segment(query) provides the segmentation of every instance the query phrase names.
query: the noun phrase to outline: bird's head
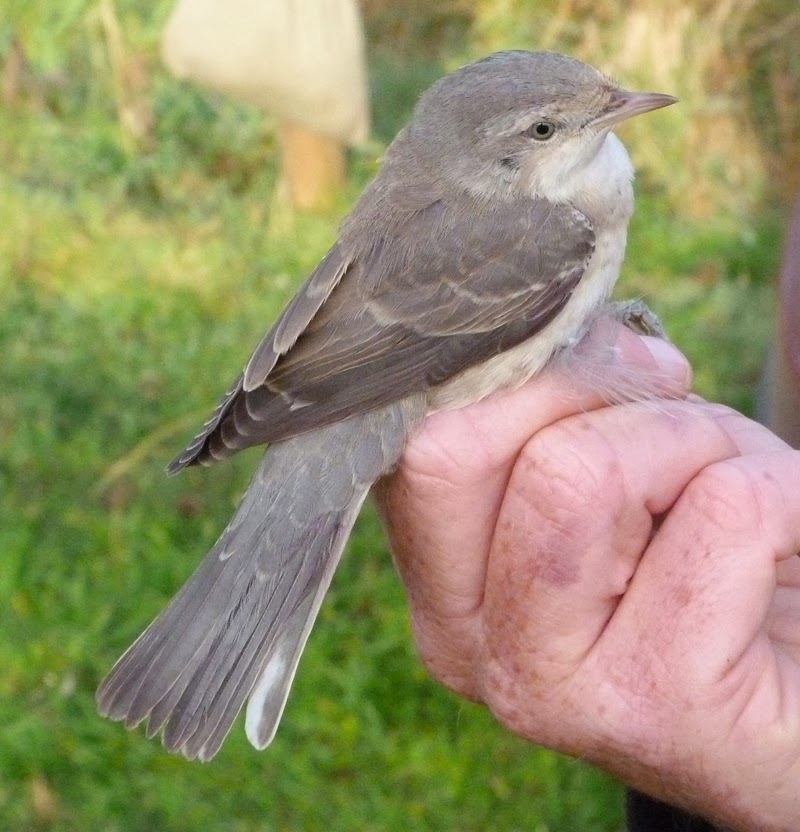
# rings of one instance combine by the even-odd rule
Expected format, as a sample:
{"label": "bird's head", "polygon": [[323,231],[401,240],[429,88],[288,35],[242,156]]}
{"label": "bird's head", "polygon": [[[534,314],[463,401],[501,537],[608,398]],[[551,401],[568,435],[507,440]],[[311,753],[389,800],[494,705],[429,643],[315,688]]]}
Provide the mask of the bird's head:
{"label": "bird's head", "polygon": [[677,100],[667,94],[626,92],[597,70],[577,60],[552,52],[507,51],[495,54],[461,68],[437,81],[421,98],[405,136],[406,151],[418,160],[425,174],[485,196],[537,191],[546,196],[547,182],[564,181],[588,166],[600,151],[612,127],[629,117],[673,104]]}

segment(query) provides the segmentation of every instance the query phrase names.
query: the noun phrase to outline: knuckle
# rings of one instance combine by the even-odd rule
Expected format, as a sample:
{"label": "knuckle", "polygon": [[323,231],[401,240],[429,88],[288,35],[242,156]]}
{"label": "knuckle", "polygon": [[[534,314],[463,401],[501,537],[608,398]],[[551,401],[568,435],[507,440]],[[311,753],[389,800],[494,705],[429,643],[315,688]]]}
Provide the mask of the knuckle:
{"label": "knuckle", "polygon": [[529,736],[533,733],[530,713],[535,711],[535,696],[532,696],[530,686],[526,686],[525,703],[521,702],[520,691],[522,685],[517,674],[511,671],[498,661],[490,661],[484,671],[482,681],[482,698],[495,719],[508,730],[520,736]]}
{"label": "knuckle", "polygon": [[698,517],[705,527],[730,532],[747,528],[759,522],[760,501],[757,485],[749,471],[728,461],[724,461],[711,464],[698,473],[684,491],[683,500]]}
{"label": "knuckle", "polygon": [[436,625],[416,615],[412,619],[412,627],[417,653],[421,663],[429,675],[439,683],[457,695],[469,699],[479,699],[475,681],[474,665],[475,661],[474,642],[463,630],[459,629],[454,632],[442,626]]}
{"label": "knuckle", "polygon": [[552,747],[568,747],[572,745],[571,735],[577,711],[570,701],[568,686],[560,683],[545,673],[537,672],[535,668],[524,663],[520,664],[509,656],[494,656],[484,667],[481,679],[481,698],[494,718],[507,730],[527,740]]}
{"label": "knuckle", "polygon": [[403,473],[406,478],[433,492],[451,489],[484,477],[491,463],[483,441],[468,441],[461,433],[455,432],[447,434],[423,428],[422,432],[412,439],[405,451],[401,461]]}
{"label": "knuckle", "polygon": [[586,419],[579,416],[551,426],[541,431],[527,443],[518,460],[516,468],[524,480],[526,489],[539,505],[555,508],[562,506],[570,513],[579,513],[585,517],[594,517],[594,512],[588,510],[602,500],[607,508],[621,502],[624,482],[619,463],[604,436]]}

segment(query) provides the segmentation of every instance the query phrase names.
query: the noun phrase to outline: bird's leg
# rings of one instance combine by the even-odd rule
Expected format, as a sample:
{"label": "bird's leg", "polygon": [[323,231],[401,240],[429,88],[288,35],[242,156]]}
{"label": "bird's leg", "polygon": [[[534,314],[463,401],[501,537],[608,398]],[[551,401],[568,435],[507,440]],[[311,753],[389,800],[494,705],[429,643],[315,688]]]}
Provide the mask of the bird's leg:
{"label": "bird's leg", "polygon": [[665,340],[669,340],[665,330],[658,316],[640,299],[613,302],[608,305],[607,309],[613,319],[617,320],[634,332],[641,335],[656,337]]}

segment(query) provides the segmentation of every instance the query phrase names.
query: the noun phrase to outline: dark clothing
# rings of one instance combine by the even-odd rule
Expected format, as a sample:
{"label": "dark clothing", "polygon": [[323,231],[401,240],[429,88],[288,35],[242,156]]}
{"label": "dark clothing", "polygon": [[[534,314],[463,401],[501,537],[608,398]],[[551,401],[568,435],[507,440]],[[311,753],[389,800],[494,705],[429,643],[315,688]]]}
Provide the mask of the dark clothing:
{"label": "dark clothing", "polygon": [[687,815],[681,811],[640,793],[628,790],[626,804],[626,809],[628,832],[716,832],[716,828],[703,819]]}

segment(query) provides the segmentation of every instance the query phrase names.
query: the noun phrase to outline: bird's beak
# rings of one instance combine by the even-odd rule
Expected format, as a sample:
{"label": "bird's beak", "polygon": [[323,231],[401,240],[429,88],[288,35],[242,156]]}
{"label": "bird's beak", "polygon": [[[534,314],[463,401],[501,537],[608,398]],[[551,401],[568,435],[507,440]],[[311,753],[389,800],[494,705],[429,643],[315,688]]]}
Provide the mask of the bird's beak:
{"label": "bird's beak", "polygon": [[603,113],[591,122],[591,126],[600,129],[607,129],[633,116],[669,106],[675,103],[679,100],[671,95],[656,93],[631,92],[617,89],[614,93],[611,101],[605,109]]}

